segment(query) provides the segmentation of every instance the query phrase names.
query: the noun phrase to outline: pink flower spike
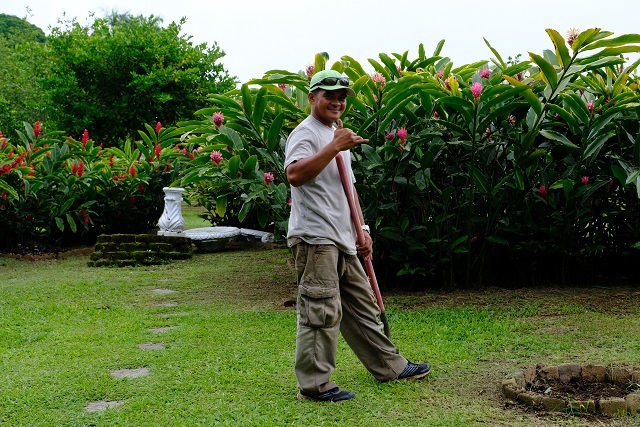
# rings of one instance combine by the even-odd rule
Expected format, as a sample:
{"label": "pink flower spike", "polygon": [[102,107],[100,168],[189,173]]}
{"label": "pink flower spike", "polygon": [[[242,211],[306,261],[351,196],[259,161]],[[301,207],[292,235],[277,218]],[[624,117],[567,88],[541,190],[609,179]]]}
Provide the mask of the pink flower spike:
{"label": "pink flower spike", "polygon": [[378,72],[374,72],[371,76],[371,78],[376,86],[380,90],[384,89],[386,83],[386,79],[385,78],[382,74]]}
{"label": "pink flower spike", "polygon": [[267,186],[271,184],[274,180],[274,176],[273,173],[269,172],[265,172],[264,175],[264,181]]}
{"label": "pink flower spike", "polygon": [[155,149],[154,147],[155,153],[155,157],[159,159],[161,154],[162,149],[160,144],[156,144]]}
{"label": "pink flower spike", "polygon": [[213,163],[217,166],[219,165],[222,160],[222,155],[220,151],[212,151],[210,157]]}
{"label": "pink flower spike", "polygon": [[281,83],[277,85],[279,86],[278,87],[283,91],[285,91],[287,87],[287,84]]}
{"label": "pink flower spike", "polygon": [[385,135],[385,139],[389,141],[392,141],[395,137],[396,136],[394,132],[390,132]]}
{"label": "pink flower spike", "polygon": [[488,79],[489,78],[491,73],[489,69],[487,68],[482,68],[484,69],[480,70],[480,77],[484,79]]}
{"label": "pink flower spike", "polygon": [[82,139],[81,141],[83,146],[87,146],[86,145],[89,139],[89,134],[87,129],[86,128],[83,132]]}
{"label": "pink flower spike", "polygon": [[437,74],[439,79],[442,79],[443,75],[444,75],[444,71],[443,70],[439,70]]}
{"label": "pink flower spike", "polygon": [[212,117],[213,117],[213,122],[216,127],[219,128],[222,124],[224,120],[224,116],[222,112],[215,112]]}
{"label": "pink flower spike", "polygon": [[315,73],[315,66],[312,64],[311,64],[306,67],[305,72],[308,79],[311,79]]}
{"label": "pink flower spike", "polygon": [[480,96],[482,92],[483,88],[482,84],[478,82],[475,82],[471,85],[470,89],[475,99],[477,100]]}
{"label": "pink flower spike", "polygon": [[547,191],[545,186],[544,185],[540,185],[539,190],[538,190],[540,195],[544,198],[546,199],[547,197]]}
{"label": "pink flower spike", "polygon": [[399,128],[397,132],[397,136],[402,142],[402,143],[406,142],[407,136],[407,129],[405,128]]}
{"label": "pink flower spike", "polygon": [[136,169],[135,165],[131,165],[129,169],[129,173],[133,179],[135,177],[137,173],[137,169]]}
{"label": "pink flower spike", "polygon": [[39,138],[39,137],[41,133],[41,123],[40,121],[36,121],[33,129],[35,138]]}
{"label": "pink flower spike", "polygon": [[587,185],[589,181],[589,176],[582,176],[581,179],[583,185]]}
{"label": "pink flower spike", "polygon": [[158,121],[155,128],[156,134],[160,134],[159,133],[162,128],[162,125],[160,121]]}
{"label": "pink flower spike", "polygon": [[595,105],[594,101],[590,100],[591,101],[587,101],[586,105],[588,109],[589,113],[593,113]]}

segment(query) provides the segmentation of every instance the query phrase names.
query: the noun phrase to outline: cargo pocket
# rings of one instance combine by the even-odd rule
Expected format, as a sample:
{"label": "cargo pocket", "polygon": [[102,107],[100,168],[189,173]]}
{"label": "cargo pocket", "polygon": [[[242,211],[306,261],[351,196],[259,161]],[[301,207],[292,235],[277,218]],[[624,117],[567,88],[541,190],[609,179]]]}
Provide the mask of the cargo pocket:
{"label": "cargo pocket", "polygon": [[320,283],[299,285],[298,309],[300,325],[315,328],[330,328],[335,326],[340,322],[341,316],[341,307],[339,297],[339,289],[336,287],[327,287]]}

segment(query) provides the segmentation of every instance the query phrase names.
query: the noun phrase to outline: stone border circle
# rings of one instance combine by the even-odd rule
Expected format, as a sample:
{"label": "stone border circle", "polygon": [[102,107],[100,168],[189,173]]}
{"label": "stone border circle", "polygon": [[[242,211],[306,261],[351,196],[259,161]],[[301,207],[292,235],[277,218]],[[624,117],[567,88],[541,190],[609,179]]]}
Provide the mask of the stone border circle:
{"label": "stone border circle", "polygon": [[640,391],[633,391],[623,398],[608,398],[583,401],[557,398],[543,395],[529,391],[525,388],[537,380],[558,380],[565,383],[581,378],[592,382],[609,383],[624,385],[631,383],[640,383],[640,369],[626,367],[571,363],[545,366],[531,366],[515,374],[513,378],[509,378],[502,381],[502,394],[509,400],[531,407],[541,407],[550,412],[566,410],[617,417],[640,414]]}

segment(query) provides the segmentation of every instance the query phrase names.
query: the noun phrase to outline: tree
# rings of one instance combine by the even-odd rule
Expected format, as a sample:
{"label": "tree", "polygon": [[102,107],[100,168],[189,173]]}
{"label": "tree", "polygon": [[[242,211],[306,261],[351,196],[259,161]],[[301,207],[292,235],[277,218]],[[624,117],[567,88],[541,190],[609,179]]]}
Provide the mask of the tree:
{"label": "tree", "polygon": [[[6,39],[10,39],[19,34],[21,39],[28,39],[42,43],[45,42],[46,38],[44,32],[38,27],[29,23],[26,19],[17,17],[18,16],[4,14],[0,14],[0,37]],[[23,38],[26,34],[27,38]]]}
{"label": "tree", "polygon": [[210,48],[206,43],[195,45],[180,32],[186,18],[177,23],[173,22],[166,28],[161,26],[162,18],[135,16],[114,13],[109,17],[95,19],[92,25],[83,27],[74,20],[66,23],[66,29],[54,28],[49,39],[53,66],[45,84],[50,106],[50,117],[56,127],[77,136],[88,128],[95,141],[113,147],[123,140],[132,136],[147,123],[161,122],[167,126],[192,117],[193,112],[205,106],[207,94],[224,92],[233,88],[236,82],[219,62],[225,53],[214,43]]}
{"label": "tree", "polygon": [[46,64],[47,58],[44,32],[39,28],[18,17],[4,14],[0,14],[0,72],[0,131],[12,138],[16,137],[15,131],[23,128],[22,121],[33,123],[38,120],[45,120],[45,104],[40,82],[48,68]]}

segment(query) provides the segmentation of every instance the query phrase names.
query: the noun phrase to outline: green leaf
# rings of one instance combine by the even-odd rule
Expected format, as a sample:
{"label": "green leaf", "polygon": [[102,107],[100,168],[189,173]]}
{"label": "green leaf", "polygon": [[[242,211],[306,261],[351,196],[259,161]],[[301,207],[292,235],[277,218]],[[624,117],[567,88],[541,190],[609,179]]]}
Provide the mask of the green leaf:
{"label": "green leaf", "polygon": [[238,214],[238,220],[242,223],[247,216],[250,211],[253,204],[252,202],[247,202],[242,205],[242,206]]}
{"label": "green leaf", "polygon": [[437,100],[437,103],[444,106],[448,106],[459,112],[464,118],[466,123],[472,123],[473,117],[473,111],[474,107],[472,103],[465,99],[454,96],[446,96]]}
{"label": "green leaf", "polygon": [[[215,103],[238,111],[242,111],[242,106],[236,101],[234,99],[224,95],[215,94],[209,95],[209,99]],[[197,115],[203,114],[204,110],[200,110],[196,112],[196,116]]]}
{"label": "green leaf", "polygon": [[[593,28],[582,31],[574,41],[571,47],[575,53],[576,52],[580,51],[583,46],[588,46],[588,44],[596,41],[602,38],[607,37],[614,33],[608,32],[602,32],[600,28]],[[586,47],[584,50],[588,50]]]}
{"label": "green leaf", "polygon": [[567,147],[575,149],[581,148],[572,142],[565,136],[556,131],[550,130],[540,130],[540,134],[549,139],[560,143]]}
{"label": "green leaf", "polygon": [[590,120],[589,113],[585,102],[576,94],[566,94],[566,96],[563,96],[562,99],[565,105],[575,116],[579,118],[581,122],[587,124]]}
{"label": "green leaf", "polygon": [[284,119],[284,114],[282,113],[275,118],[271,125],[269,129],[267,140],[267,146],[269,151],[273,151],[279,146],[280,140],[280,134],[282,127]]}
{"label": "green leaf", "polygon": [[75,221],[72,216],[68,213],[66,213],[65,216],[70,228],[73,233],[76,233],[77,231],[77,225]]}
{"label": "green leaf", "polygon": [[551,29],[547,29],[546,31],[553,43],[555,47],[556,56],[560,66],[565,69],[570,65],[571,59],[568,48],[567,48],[565,39],[555,30]]}
{"label": "green leaf", "polygon": [[626,34],[610,39],[602,39],[594,42],[584,49],[583,51],[596,49],[601,48],[605,48],[616,47],[628,44],[636,44],[640,43],[640,34]]}
{"label": "green leaf", "polygon": [[64,231],[65,227],[64,222],[60,217],[55,217],[55,221],[57,226],[60,231]]}
{"label": "green leaf", "polygon": [[244,163],[243,167],[243,171],[247,172],[248,173],[254,172],[256,169],[258,159],[256,155],[251,155]]}
{"label": "green leaf", "polygon": [[242,108],[246,117],[252,117],[252,110],[253,112],[252,103],[251,90],[248,84],[243,84],[241,87],[242,100],[243,104],[242,103]]}
{"label": "green leaf", "polygon": [[542,103],[534,92],[528,86],[514,78],[508,75],[503,74],[503,78],[508,81],[511,85],[521,87],[519,86],[523,86],[529,88],[522,93],[523,96],[538,116],[542,113]]}
{"label": "green leaf", "polygon": [[505,69],[507,66],[500,55],[491,45],[486,38],[483,38],[483,39],[485,43],[496,57],[496,58],[499,62],[499,66],[500,65],[502,69]]}
{"label": "green leaf", "polygon": [[553,113],[557,114],[563,118],[569,127],[572,133],[579,134],[581,131],[579,123],[571,113],[560,106],[555,104],[547,104],[547,106]]}
{"label": "green leaf", "polygon": [[390,58],[387,54],[381,53],[380,52],[379,57],[381,60],[389,70],[389,74],[393,74],[394,76],[399,77],[398,71],[397,70],[397,66],[393,60],[394,59]]}
{"label": "green leaf", "polygon": [[610,139],[611,135],[607,134],[604,134],[589,142],[587,146],[583,155],[584,158],[587,163],[590,163],[597,158],[598,155],[605,142]]}
{"label": "green leaf", "polygon": [[227,207],[227,198],[226,194],[221,196],[216,197],[216,209],[215,211],[217,215],[221,218],[225,216]]}
{"label": "green leaf", "polygon": [[4,180],[0,180],[0,189],[1,189],[7,192],[7,197],[9,198],[16,199],[19,197],[17,192],[11,185],[7,184]]}
{"label": "green leaf", "polygon": [[240,156],[233,156],[233,157],[229,159],[228,165],[229,171],[229,178],[232,179],[236,179],[238,176],[238,171],[240,168]]}
{"label": "green leaf", "polygon": [[557,86],[558,80],[557,72],[554,66],[543,58],[542,56],[529,52],[532,61],[539,67],[541,72],[543,76],[543,79],[554,91]]}
{"label": "green leaf", "polygon": [[624,184],[626,180],[627,175],[625,170],[621,167],[617,165],[613,164],[611,166],[612,173],[618,182]]}
{"label": "green leaf", "polygon": [[254,109],[253,108],[252,121],[255,129],[260,129],[262,122],[263,117],[266,106],[266,101],[265,96],[268,90],[263,86],[256,95]]}
{"label": "green leaf", "polygon": [[485,175],[476,167],[473,170],[473,179],[475,184],[482,194],[489,194],[491,191],[491,187]]}
{"label": "green leaf", "polygon": [[516,169],[513,175],[515,186],[516,188],[520,190],[524,190],[524,179],[522,170],[518,169]]}

